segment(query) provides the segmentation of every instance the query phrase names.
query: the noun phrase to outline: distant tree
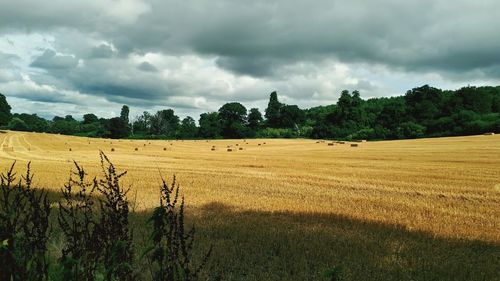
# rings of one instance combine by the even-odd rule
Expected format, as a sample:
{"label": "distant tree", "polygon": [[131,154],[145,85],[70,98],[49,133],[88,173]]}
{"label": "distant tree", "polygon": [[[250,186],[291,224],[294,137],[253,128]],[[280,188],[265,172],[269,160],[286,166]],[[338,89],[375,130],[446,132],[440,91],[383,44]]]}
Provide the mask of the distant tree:
{"label": "distant tree", "polygon": [[10,130],[19,131],[28,131],[28,127],[26,123],[24,121],[17,117],[15,117],[11,119],[8,125],[8,126]]}
{"label": "distant tree", "polygon": [[278,100],[277,93],[276,91],[273,91],[270,95],[268,106],[265,111],[265,116],[267,120],[267,126],[274,128],[278,128],[280,125],[280,112],[282,105]]}
{"label": "distant tree", "polygon": [[414,120],[420,123],[426,123],[427,120],[432,120],[439,117],[440,109],[443,99],[442,90],[425,85],[424,86],[412,89],[406,93],[405,98],[409,113]]}
{"label": "distant tree", "polygon": [[195,137],[197,133],[198,129],[196,126],[195,120],[192,117],[188,116],[182,120],[180,125],[179,134],[180,138],[185,139],[191,139]]}
{"label": "distant tree", "polygon": [[179,116],[175,115],[173,109],[169,109],[163,110],[158,111],[155,115],[151,116],[150,120],[151,132],[152,134],[161,135],[165,135],[171,137],[175,136],[179,126]]}
{"label": "distant tree", "polygon": [[129,124],[129,107],[127,105],[123,105],[121,110],[120,117],[123,121],[125,124]]}
{"label": "distant tree", "polygon": [[280,111],[280,127],[285,128],[298,128],[298,125],[300,125],[305,122],[305,115],[304,111],[300,109],[297,105],[283,105]]}
{"label": "distant tree", "polygon": [[14,114],[13,117],[16,117],[20,119],[25,122],[28,131],[40,132],[44,132],[48,131],[49,127],[48,121],[43,118],[40,117],[35,114],[30,114],[23,113],[19,114]]}
{"label": "distant tree", "polygon": [[12,117],[11,111],[11,107],[8,103],[5,96],[0,93],[0,126],[3,126],[8,124]]}
{"label": "distant tree", "polygon": [[122,118],[118,117],[114,117],[114,118],[109,119],[108,128],[109,133],[109,137],[114,139],[123,138],[128,136],[128,124],[126,124]]}
{"label": "distant tree", "polygon": [[217,112],[210,112],[208,113],[203,113],[200,115],[199,124],[199,136],[203,138],[219,138],[221,135],[221,126],[218,114]]}
{"label": "distant tree", "polygon": [[227,103],[219,109],[219,118],[221,122],[222,132],[223,137],[228,138],[240,138],[245,136],[247,132],[246,128],[247,116],[247,111],[245,107],[240,103],[236,102]]}
{"label": "distant tree", "polygon": [[261,125],[263,121],[263,117],[258,108],[251,108],[248,115],[248,126],[253,130],[257,130]]}
{"label": "distant tree", "polygon": [[141,133],[149,133],[151,128],[151,115],[148,111],[144,111],[142,115],[136,117],[136,118],[132,125],[132,131],[134,134]]}
{"label": "distant tree", "polygon": [[91,113],[83,115],[83,124],[90,124],[96,122],[98,122],[98,117],[94,114]]}
{"label": "distant tree", "polygon": [[64,119],[65,121],[72,122],[77,121],[71,116],[73,115],[66,115]]}
{"label": "distant tree", "polygon": [[62,117],[58,116],[54,116],[52,120],[54,122],[63,121],[66,120]]}

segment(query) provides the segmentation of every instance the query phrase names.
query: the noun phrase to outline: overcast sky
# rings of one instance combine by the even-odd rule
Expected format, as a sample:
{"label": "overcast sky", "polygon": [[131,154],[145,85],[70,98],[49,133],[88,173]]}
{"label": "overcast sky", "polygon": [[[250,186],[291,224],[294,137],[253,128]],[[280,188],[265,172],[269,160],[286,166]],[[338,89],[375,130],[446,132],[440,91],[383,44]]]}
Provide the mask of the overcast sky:
{"label": "overcast sky", "polygon": [[36,113],[44,117],[71,114],[76,117],[91,111],[104,118],[118,115],[122,104],[130,105],[132,114],[172,107],[181,118],[190,115],[197,119],[202,112],[215,111],[226,102],[239,101],[248,108],[257,107],[265,109],[270,91],[276,90],[282,102],[306,107],[336,103],[341,89],[359,90],[363,98],[399,95],[414,87],[426,84],[441,88],[454,89],[468,85],[500,85],[500,0],[315,0],[282,0],[276,1],[252,0],[173,1],[167,0],[54,0],[50,1],[0,0],[0,92],[7,96],[14,112]]}

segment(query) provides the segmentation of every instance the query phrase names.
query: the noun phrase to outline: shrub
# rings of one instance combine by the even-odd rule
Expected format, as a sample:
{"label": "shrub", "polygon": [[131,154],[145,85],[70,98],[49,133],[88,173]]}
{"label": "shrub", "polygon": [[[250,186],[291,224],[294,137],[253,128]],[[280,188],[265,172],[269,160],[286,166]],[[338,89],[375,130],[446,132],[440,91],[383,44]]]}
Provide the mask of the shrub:
{"label": "shrub", "polygon": [[184,280],[186,281],[197,280],[199,274],[205,265],[211,253],[211,248],[207,253],[200,264],[197,266],[193,265],[192,258],[192,251],[195,234],[194,226],[186,232],[184,220],[184,198],[182,197],[179,205],[179,187],[174,176],[173,180],[170,186],[162,179],[160,202],[160,206],[155,209],[152,216],[148,221],[153,224],[153,231],[151,237],[152,246],[145,251],[149,259],[153,274],[153,280],[158,281],[167,281]]}
{"label": "shrub", "polygon": [[26,174],[16,184],[16,173],[14,173],[15,162],[7,172],[0,175],[0,240],[1,244],[0,251],[0,260],[2,264],[2,270],[0,270],[0,280],[38,280],[42,281],[48,279],[48,264],[46,256],[49,225],[50,204],[47,199],[47,193],[42,190],[37,192],[32,188],[32,174],[30,168],[30,163],[28,163]]}

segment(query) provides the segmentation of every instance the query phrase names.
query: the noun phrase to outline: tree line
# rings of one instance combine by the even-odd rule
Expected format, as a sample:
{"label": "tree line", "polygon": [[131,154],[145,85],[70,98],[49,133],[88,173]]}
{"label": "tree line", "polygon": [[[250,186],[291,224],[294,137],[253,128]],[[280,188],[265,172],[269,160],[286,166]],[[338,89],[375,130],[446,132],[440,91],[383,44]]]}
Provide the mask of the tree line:
{"label": "tree line", "polygon": [[157,139],[206,139],[229,138],[312,138],[359,139],[397,139],[481,134],[488,132],[500,132],[500,86],[466,87],[456,90],[443,90],[425,85],[408,91],[403,96],[375,98],[363,100],[358,91],[351,92],[343,90],[336,104],[302,109],[297,106],[281,103],[276,92],[270,94],[268,105],[263,115],[257,108],[247,109],[244,105],[238,102],[225,103],[218,111],[202,113],[197,122],[190,116],[180,119],[172,109],[165,109],[152,113],[145,111],[133,120],[129,120],[129,106],[123,105],[120,116],[112,118],[100,118],[92,113],[85,114],[80,122],[70,115],[64,117],[56,116],[51,120],[47,120],[34,114],[22,113],[11,113],[11,108],[4,96],[0,94],[0,126],[5,129],[24,131],[43,132],[92,137]]}

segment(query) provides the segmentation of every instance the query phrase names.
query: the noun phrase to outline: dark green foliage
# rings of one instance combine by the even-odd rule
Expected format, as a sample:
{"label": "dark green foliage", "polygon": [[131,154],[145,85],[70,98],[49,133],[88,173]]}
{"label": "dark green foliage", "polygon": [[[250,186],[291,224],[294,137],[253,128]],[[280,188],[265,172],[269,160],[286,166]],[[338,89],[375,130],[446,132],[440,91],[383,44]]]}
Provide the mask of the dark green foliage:
{"label": "dark green foliage", "polygon": [[221,137],[221,126],[218,114],[217,112],[212,112],[208,113],[203,113],[200,115],[199,124],[199,133],[200,137],[205,138],[217,138]]}
{"label": "dark green foliage", "polygon": [[[257,108],[252,108],[247,115],[246,109],[241,103],[235,102],[225,104],[216,112],[201,113],[198,128],[193,119],[188,116],[181,121],[172,109],[159,110],[154,114],[145,112],[129,124],[129,107],[124,104],[119,117],[109,119],[99,118],[93,114],[84,114],[82,122],[77,121],[70,115],[63,117],[55,116],[51,122],[32,114],[14,114],[7,128],[23,131],[47,132],[94,137],[169,139],[222,138],[281,137],[290,138],[299,137],[353,139],[393,139],[479,134],[487,132],[499,132],[498,127],[500,116],[500,87],[465,87],[455,91],[443,90],[425,85],[409,90],[404,96],[375,98],[363,100],[358,91],[341,91],[337,104],[315,107],[303,110],[297,106],[280,103],[276,92],[272,92],[265,113],[265,121]],[[0,119],[1,115],[1,99],[0,101]]]}
{"label": "dark green foliage", "polygon": [[258,108],[251,108],[248,115],[248,125],[253,131],[257,130],[261,127],[263,120],[262,114],[260,112]]}
{"label": "dark green foliage", "polygon": [[179,130],[179,137],[182,139],[192,139],[196,137],[198,132],[198,127],[197,129],[195,121],[192,117],[188,116],[182,120],[181,123]]}
{"label": "dark green foliage", "polygon": [[120,117],[123,121],[128,127],[129,121],[129,107],[127,105],[123,105],[121,110]]}
{"label": "dark green foliage", "polygon": [[170,187],[163,179],[161,189],[160,206],[154,209],[152,217],[148,220],[153,226],[153,231],[151,235],[152,246],[146,252],[150,263],[152,275],[154,281],[190,281],[197,280],[200,272],[205,265],[211,253],[211,248],[206,254],[199,265],[195,266],[192,259],[192,251],[194,243],[195,230],[193,226],[188,232],[185,228],[184,217],[184,197],[179,201],[179,187],[174,176]]}
{"label": "dark green foliage", "polygon": [[170,109],[165,110],[161,110],[156,113],[149,118],[150,126],[149,124],[151,134],[159,135],[163,135],[169,137],[175,137],[177,131],[179,127],[179,117],[174,114],[174,110]]}
{"label": "dark green foliage", "polygon": [[[40,117],[35,114],[29,114],[23,113],[19,114],[15,113],[14,115],[13,113],[13,118],[18,118],[22,120],[26,125],[26,131],[41,132],[45,132],[49,130],[49,125],[48,121],[43,118]],[[14,130],[16,129],[10,128]]]}
{"label": "dark green foliage", "polygon": [[244,138],[247,134],[247,129],[246,125],[247,121],[247,110],[241,103],[233,102],[231,103],[227,103],[219,109],[218,114],[221,124],[222,136],[226,138]]}
{"label": "dark green foliage", "polygon": [[298,126],[304,123],[305,119],[305,115],[304,111],[300,109],[297,105],[283,105],[280,110],[280,127],[283,128],[298,128]]}
{"label": "dark green foliage", "polygon": [[91,114],[87,114],[83,115],[83,122],[81,123],[86,124],[91,124],[97,122],[98,122],[98,118],[95,114],[89,113]]}
{"label": "dark green foliage", "polygon": [[91,181],[86,181],[86,174],[83,168],[74,162],[76,168],[69,180],[62,190],[62,198],[59,204],[59,214],[58,219],[61,230],[65,238],[64,246],[60,260],[64,280],[85,281],[91,281],[95,280],[96,271],[99,264],[99,259],[102,253],[102,240],[99,236],[95,205],[94,193],[98,184],[96,178]]}
{"label": "dark green foliage", "polygon": [[11,167],[9,171],[0,175],[1,179],[0,184],[0,241],[2,245],[0,248],[0,262],[1,260],[0,280],[25,281],[40,281],[47,280],[48,276],[47,247],[49,224],[50,205],[47,199],[47,193],[43,191],[35,191],[32,187],[32,175],[29,162],[28,165],[26,175],[16,183],[16,174],[13,172],[15,163]]}
{"label": "dark green foliage", "polygon": [[129,229],[129,207],[126,195],[128,191],[122,188],[120,184],[120,178],[126,174],[126,172],[118,173],[115,167],[109,160],[104,153],[100,152],[101,161],[101,165],[104,178],[99,181],[96,187],[100,194],[103,198],[99,200],[100,208],[100,216],[98,224],[99,235],[98,233],[99,242],[103,252],[103,262],[106,280],[118,280],[122,281],[133,280],[131,233]]}
{"label": "dark green foliage", "polygon": [[[17,281],[42,281],[49,280],[91,281],[98,280],[117,281],[138,280],[138,275],[134,273],[135,267],[131,232],[129,228],[129,204],[127,198],[128,190],[121,187],[120,180],[127,172],[119,173],[107,157],[101,152],[102,179],[93,178],[88,181],[86,171],[75,162],[75,171],[71,173],[69,181],[62,189],[62,197],[58,204],[58,221],[62,238],[62,252],[58,262],[50,264],[50,279],[47,241],[53,233],[49,224],[50,204],[45,191],[32,189],[32,175],[29,163],[25,177],[18,181],[14,172],[14,163],[8,171],[0,176],[0,280]],[[179,187],[174,181],[170,187],[164,181],[161,189],[160,206],[156,208],[150,221],[155,225],[151,237],[154,244],[147,256],[150,260],[155,280],[197,280],[209,257],[211,250],[195,265],[193,257],[194,227],[186,231],[184,221],[184,199],[179,201]]]}
{"label": "dark green foliage", "polygon": [[267,122],[267,126],[271,127],[272,128],[276,128],[280,126],[280,110],[282,106],[282,105],[278,100],[276,91],[274,91],[270,94],[270,98],[268,103],[268,107],[266,108],[265,115]]}
{"label": "dark green foliage", "polygon": [[107,130],[109,131],[109,137],[115,139],[123,138],[127,137],[129,133],[128,124],[124,122],[125,121],[121,118],[119,117],[116,117],[109,119],[109,122],[107,126]]}
{"label": "dark green foliage", "polygon": [[8,125],[8,127],[10,130],[19,131],[27,131],[29,130],[28,126],[24,121],[17,117],[15,117],[11,119]]}
{"label": "dark green foliage", "polygon": [[0,93],[0,126],[4,126],[8,124],[12,117],[11,112],[11,107],[8,103],[5,96]]}

